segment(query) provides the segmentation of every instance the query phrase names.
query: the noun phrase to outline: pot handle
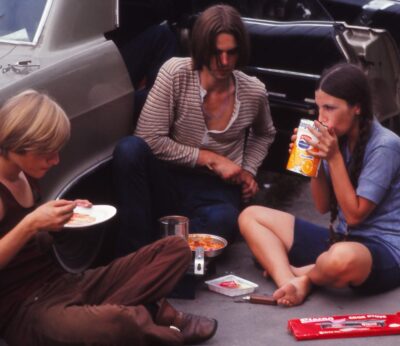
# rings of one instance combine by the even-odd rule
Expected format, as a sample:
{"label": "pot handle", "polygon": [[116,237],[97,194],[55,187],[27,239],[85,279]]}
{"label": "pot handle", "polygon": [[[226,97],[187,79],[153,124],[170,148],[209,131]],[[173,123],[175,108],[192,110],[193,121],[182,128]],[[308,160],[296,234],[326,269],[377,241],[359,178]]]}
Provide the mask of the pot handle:
{"label": "pot handle", "polygon": [[204,275],[204,248],[202,247],[197,247],[195,251],[194,266],[194,274],[197,275]]}

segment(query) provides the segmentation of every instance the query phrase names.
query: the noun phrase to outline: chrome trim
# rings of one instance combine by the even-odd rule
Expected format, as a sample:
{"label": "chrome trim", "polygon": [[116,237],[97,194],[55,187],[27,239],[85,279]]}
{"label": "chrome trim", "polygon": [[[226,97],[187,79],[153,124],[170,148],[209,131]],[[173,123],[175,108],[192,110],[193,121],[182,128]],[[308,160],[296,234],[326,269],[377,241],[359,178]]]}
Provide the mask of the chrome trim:
{"label": "chrome trim", "polygon": [[61,191],[57,194],[55,199],[58,199],[63,198],[64,195],[83,178],[89,174],[93,173],[95,171],[100,167],[108,162],[112,160],[112,155],[109,155],[109,156],[90,167],[80,174],[71,180],[68,184],[64,186]]}
{"label": "chrome trim", "polygon": [[285,70],[271,69],[270,68],[258,67],[251,66],[246,68],[248,70],[255,70],[260,72],[273,73],[284,75],[289,75],[293,76],[304,77],[317,80],[320,78],[320,75],[297,72]]}
{"label": "chrome trim", "polygon": [[283,98],[286,98],[287,96],[286,94],[282,93],[275,92],[271,91],[268,91],[268,95],[271,96]]}
{"label": "chrome trim", "polygon": [[39,23],[38,27],[36,31],[36,34],[33,40],[33,45],[36,45],[42,33],[43,28],[48,16],[51,7],[53,3],[53,0],[48,0],[45,7],[42,17]]}
{"label": "chrome trim", "polygon": [[116,0],[115,16],[116,18],[116,25],[119,29],[120,25],[120,4],[119,0]]}
{"label": "chrome trim", "polygon": [[269,20],[261,19],[257,19],[245,17],[243,19],[245,23],[260,24],[260,25],[269,26],[303,26],[313,26],[322,27],[320,26],[331,27],[337,25],[342,25],[347,26],[345,22],[337,21],[333,22],[321,21],[297,21],[285,22]]}
{"label": "chrome trim", "polygon": [[341,50],[347,61],[348,62],[350,61],[350,57],[347,53],[347,52],[340,39],[339,40],[339,35],[336,35],[335,38],[337,42],[341,49]]}
{"label": "chrome trim", "polygon": [[315,104],[315,99],[305,98],[304,101],[308,103]]}

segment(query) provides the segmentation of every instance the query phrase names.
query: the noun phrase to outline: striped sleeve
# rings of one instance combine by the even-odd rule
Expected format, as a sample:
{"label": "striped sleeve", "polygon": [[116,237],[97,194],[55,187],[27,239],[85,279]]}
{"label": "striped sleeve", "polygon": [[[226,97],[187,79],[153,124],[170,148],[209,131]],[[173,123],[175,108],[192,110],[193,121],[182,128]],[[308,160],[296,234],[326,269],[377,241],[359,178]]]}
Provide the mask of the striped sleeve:
{"label": "striped sleeve", "polygon": [[135,134],[145,140],[155,154],[159,159],[179,164],[190,166],[194,166],[197,160],[199,153],[199,149],[194,146],[183,144],[171,138],[170,134],[174,121],[174,94],[177,90],[181,90],[179,75],[176,71],[182,61],[174,58],[165,63],[161,68],[154,85],[149,94],[140,116]]}

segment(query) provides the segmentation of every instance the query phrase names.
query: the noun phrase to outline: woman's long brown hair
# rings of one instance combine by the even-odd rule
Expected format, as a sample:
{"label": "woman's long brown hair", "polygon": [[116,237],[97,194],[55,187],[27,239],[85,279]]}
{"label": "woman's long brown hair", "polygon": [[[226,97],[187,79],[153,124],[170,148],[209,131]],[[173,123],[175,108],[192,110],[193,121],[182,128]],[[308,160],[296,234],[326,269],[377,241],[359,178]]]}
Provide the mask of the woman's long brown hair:
{"label": "woman's long brown hair", "polygon": [[[370,136],[371,126],[373,118],[373,113],[371,93],[367,77],[363,71],[358,66],[346,63],[342,63],[334,66],[325,71],[322,75],[317,85],[317,89],[321,90],[330,95],[344,100],[351,106],[359,105],[360,111],[358,124],[359,128],[359,135],[353,151],[348,169],[350,180],[354,188],[357,189],[358,181],[362,169],[366,145]],[[330,233],[331,243],[340,239],[334,229],[334,223],[338,214],[338,205],[332,184],[330,186]],[[345,136],[339,139],[339,145],[343,153],[347,138]],[[348,227],[347,233],[350,231]]]}

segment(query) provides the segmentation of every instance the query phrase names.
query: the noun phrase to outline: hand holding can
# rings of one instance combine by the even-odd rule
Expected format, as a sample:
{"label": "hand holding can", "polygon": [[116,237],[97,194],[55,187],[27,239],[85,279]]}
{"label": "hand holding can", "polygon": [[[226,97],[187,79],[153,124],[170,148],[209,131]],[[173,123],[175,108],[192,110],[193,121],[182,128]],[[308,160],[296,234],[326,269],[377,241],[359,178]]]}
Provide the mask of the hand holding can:
{"label": "hand holding can", "polygon": [[317,138],[313,135],[309,129],[309,127],[316,128],[312,120],[305,119],[301,119],[297,132],[296,140],[293,144],[287,165],[287,169],[296,173],[298,173],[308,177],[316,177],[320,166],[321,160],[319,157],[312,155],[312,152],[318,152],[318,149],[312,147],[311,142],[316,142]]}

